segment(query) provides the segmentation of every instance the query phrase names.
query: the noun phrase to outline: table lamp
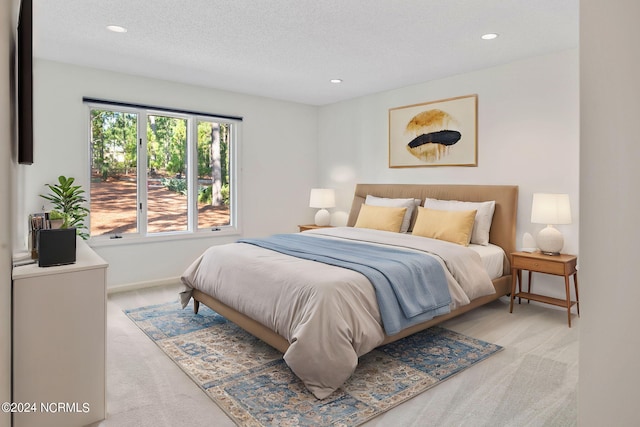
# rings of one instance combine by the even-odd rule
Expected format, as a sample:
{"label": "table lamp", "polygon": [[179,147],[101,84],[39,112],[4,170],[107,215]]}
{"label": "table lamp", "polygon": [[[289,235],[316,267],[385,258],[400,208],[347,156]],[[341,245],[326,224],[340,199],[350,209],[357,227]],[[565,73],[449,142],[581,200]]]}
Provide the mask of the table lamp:
{"label": "table lamp", "polygon": [[320,226],[327,226],[330,224],[331,216],[327,208],[331,208],[335,207],[335,191],[332,189],[314,188],[316,189],[311,189],[309,206],[313,208],[317,208],[321,209],[315,214],[315,225]]}
{"label": "table lamp", "polygon": [[536,238],[536,242],[541,252],[548,255],[559,255],[564,245],[564,239],[562,233],[552,225],[563,224],[571,224],[571,214],[569,196],[565,194],[533,193],[531,220],[532,223],[547,224],[547,226],[539,232]]}

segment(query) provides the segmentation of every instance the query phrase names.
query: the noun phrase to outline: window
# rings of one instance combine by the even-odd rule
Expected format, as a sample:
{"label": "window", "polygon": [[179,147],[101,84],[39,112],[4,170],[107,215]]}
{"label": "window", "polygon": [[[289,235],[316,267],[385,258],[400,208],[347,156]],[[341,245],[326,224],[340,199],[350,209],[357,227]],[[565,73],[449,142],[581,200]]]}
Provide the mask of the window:
{"label": "window", "polygon": [[232,230],[237,228],[235,195],[238,191],[235,176],[235,150],[240,118],[214,116],[206,114],[98,101],[85,99],[90,111],[90,148],[91,170],[90,201],[90,233],[92,237],[104,235],[115,238],[131,235],[149,236],[210,231]]}

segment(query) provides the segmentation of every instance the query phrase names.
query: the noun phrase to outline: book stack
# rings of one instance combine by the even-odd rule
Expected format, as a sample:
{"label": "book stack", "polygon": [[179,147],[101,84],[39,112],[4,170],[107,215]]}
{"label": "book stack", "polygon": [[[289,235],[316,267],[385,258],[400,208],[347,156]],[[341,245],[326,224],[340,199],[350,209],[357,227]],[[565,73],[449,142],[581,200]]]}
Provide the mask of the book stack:
{"label": "book stack", "polygon": [[38,259],[38,234],[39,230],[44,229],[51,229],[51,223],[47,212],[42,212],[29,215],[29,249],[31,253],[31,259]]}

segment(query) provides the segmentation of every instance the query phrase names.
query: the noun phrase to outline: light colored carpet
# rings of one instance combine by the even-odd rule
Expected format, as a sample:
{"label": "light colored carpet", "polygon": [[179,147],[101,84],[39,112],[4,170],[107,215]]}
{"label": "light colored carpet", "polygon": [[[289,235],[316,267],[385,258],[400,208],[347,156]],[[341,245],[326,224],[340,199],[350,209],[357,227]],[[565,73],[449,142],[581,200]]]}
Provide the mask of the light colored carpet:
{"label": "light colored carpet", "polygon": [[201,308],[199,314],[194,314],[191,307],[182,310],[177,302],[126,310],[127,315],[240,426],[357,426],[400,404],[496,353],[501,347],[441,328],[435,327],[380,348],[362,357],[354,375],[339,389],[326,399],[317,400],[285,364],[280,353],[206,307]]}
{"label": "light colored carpet", "polygon": [[[580,318],[573,314],[571,328],[567,328],[566,311],[537,303],[519,305],[511,314],[507,297],[445,322],[442,327],[503,346],[504,350],[474,366],[365,423],[362,427],[386,427],[391,425],[405,427],[478,426],[575,426],[577,409],[578,357]],[[181,285],[177,284],[109,294],[107,309],[107,419],[90,427],[234,427],[234,423],[187,375],[124,314],[123,310],[177,300]],[[538,377],[546,378],[551,366],[562,383],[539,381]],[[546,406],[542,411],[539,404],[542,400]]]}

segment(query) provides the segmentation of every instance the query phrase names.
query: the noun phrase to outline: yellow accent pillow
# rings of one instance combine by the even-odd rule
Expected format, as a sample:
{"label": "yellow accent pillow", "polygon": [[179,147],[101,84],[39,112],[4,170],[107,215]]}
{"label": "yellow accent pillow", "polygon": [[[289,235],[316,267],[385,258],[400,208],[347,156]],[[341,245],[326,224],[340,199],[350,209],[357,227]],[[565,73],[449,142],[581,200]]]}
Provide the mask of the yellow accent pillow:
{"label": "yellow accent pillow", "polygon": [[359,228],[364,228],[375,229],[385,231],[399,232],[407,209],[407,207],[389,207],[362,204],[357,220],[354,227]]}
{"label": "yellow accent pillow", "polygon": [[418,207],[418,215],[412,233],[414,235],[438,239],[447,241],[465,246],[469,244],[477,210],[463,211],[447,211]]}

